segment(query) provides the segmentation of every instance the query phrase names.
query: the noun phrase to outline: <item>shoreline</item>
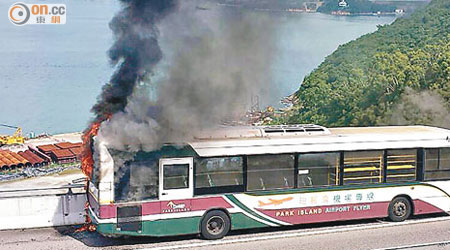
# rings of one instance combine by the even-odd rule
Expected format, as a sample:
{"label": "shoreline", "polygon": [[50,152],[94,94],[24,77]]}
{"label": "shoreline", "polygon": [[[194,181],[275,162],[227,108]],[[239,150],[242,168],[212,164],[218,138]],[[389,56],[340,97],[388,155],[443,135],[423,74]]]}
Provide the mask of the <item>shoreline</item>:
{"label": "shoreline", "polygon": [[326,12],[322,12],[315,10],[309,10],[300,8],[278,9],[272,9],[256,8],[230,4],[218,4],[218,6],[233,8],[239,9],[243,9],[252,11],[263,12],[274,12],[297,13],[320,13],[325,15],[336,16],[371,16],[375,17],[382,16],[402,16],[407,13],[386,12],[376,13],[378,12],[364,13],[352,13],[348,12],[340,13],[334,13],[332,12],[337,12],[339,11]]}
{"label": "shoreline", "polygon": [[[0,187],[8,186],[13,183],[18,182],[22,183],[41,182],[40,180],[63,175],[69,171],[73,172],[66,178],[64,182],[70,182],[72,178],[81,178],[81,164],[78,160],[70,163],[56,163],[51,161],[49,165],[41,166],[31,166],[0,171]],[[37,150],[37,146],[50,145],[63,142],[74,143],[79,143],[83,141],[81,140],[82,132],[72,132],[71,133],[67,133],[51,135],[30,139],[26,139],[23,144],[5,145],[1,146],[0,150],[7,150],[15,153],[22,152],[29,150]],[[54,185],[50,182],[43,182],[47,185]]]}

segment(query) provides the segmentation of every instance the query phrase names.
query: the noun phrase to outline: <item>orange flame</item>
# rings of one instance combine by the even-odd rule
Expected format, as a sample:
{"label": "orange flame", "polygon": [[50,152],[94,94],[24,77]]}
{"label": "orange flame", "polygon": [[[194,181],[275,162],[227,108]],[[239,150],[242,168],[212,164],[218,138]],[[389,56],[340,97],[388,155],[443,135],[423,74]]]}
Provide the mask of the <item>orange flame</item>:
{"label": "orange flame", "polygon": [[91,148],[91,144],[92,138],[93,136],[97,135],[99,129],[102,121],[98,121],[91,124],[89,129],[85,131],[85,132],[82,137],[83,143],[83,148],[81,160],[81,169],[84,174],[90,179],[92,178],[93,169],[94,165],[93,156]]}
{"label": "orange flame", "polygon": [[84,174],[91,180],[92,176],[94,166],[93,153],[91,147],[92,138],[98,134],[99,129],[102,122],[109,119],[112,115],[106,115],[104,119],[99,119],[91,124],[89,128],[85,131],[82,137],[83,145],[83,149],[81,157],[81,169]]}
{"label": "orange flame", "polygon": [[81,232],[87,231],[89,232],[93,232],[97,230],[97,229],[96,225],[92,224],[92,220],[90,218],[88,214],[89,203],[87,201],[85,204],[85,210],[86,214],[85,219],[85,223],[79,228],[75,230],[76,233]]}
{"label": "orange flame", "polygon": [[[110,118],[112,115],[108,115],[103,119],[99,119],[91,124],[89,128],[85,131],[82,137],[83,145],[83,149],[81,157],[81,169],[84,174],[88,177],[88,181],[86,183],[85,189],[88,189],[89,182],[92,178],[94,167],[93,153],[91,147],[92,138],[98,134],[99,129],[102,122]],[[89,202],[87,201],[85,205],[85,223],[83,226],[76,230],[76,232],[80,232],[87,231],[91,232],[96,231],[96,226],[92,222],[88,214]]]}

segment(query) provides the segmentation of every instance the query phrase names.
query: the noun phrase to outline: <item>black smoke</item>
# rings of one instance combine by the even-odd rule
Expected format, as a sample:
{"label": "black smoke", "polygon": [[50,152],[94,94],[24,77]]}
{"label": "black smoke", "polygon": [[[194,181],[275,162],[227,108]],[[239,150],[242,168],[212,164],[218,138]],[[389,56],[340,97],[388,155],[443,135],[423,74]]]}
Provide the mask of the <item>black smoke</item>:
{"label": "black smoke", "polygon": [[109,82],[103,87],[102,92],[92,110],[95,114],[97,120],[104,120],[110,115],[124,110],[127,105],[128,98],[132,93],[137,83],[145,79],[151,73],[153,68],[162,59],[162,52],[158,43],[159,31],[157,27],[157,23],[177,7],[177,1],[173,0],[120,0],[123,7],[121,11],[114,17],[110,23],[110,27],[114,34],[115,41],[108,53],[113,66],[118,67]]}
{"label": "black smoke", "polygon": [[[235,121],[242,118],[249,107],[249,101],[252,95],[259,95],[263,101],[270,99],[278,89],[271,79],[271,68],[276,51],[276,26],[269,13],[258,13],[229,9],[214,5],[207,11],[197,9],[199,1],[180,1],[176,11],[157,23],[161,31],[160,41],[165,55],[164,62],[158,64],[154,75],[137,76],[142,80],[130,90],[131,94],[119,111],[115,112],[111,118],[102,123],[96,140],[104,142],[108,147],[116,150],[136,152],[142,150],[150,152],[157,149],[166,143],[181,143],[192,140],[196,132],[204,130],[215,129],[226,121]],[[146,61],[149,68],[153,67],[155,61]],[[150,55],[136,55],[139,61]]]}

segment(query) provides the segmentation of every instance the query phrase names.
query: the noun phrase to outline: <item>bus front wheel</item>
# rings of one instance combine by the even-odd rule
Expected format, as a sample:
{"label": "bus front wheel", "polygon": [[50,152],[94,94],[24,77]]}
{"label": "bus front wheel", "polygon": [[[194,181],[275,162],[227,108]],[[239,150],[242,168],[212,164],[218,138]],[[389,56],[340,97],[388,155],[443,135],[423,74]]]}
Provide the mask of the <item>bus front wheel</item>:
{"label": "bus front wheel", "polygon": [[230,220],[227,214],[220,210],[214,210],[207,213],[204,217],[201,222],[201,234],[204,239],[213,240],[222,238],[229,232],[230,228]]}
{"label": "bus front wheel", "polygon": [[411,215],[412,207],[412,206],[409,200],[405,197],[398,197],[394,199],[390,203],[388,211],[389,210],[388,214],[390,219],[395,222],[400,222],[405,220]]}

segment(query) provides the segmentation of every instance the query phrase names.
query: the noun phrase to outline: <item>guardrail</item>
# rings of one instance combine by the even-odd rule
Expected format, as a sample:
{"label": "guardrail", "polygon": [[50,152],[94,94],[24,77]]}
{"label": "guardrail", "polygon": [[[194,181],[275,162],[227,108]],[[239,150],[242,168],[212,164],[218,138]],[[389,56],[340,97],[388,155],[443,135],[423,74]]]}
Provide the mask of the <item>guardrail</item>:
{"label": "guardrail", "polygon": [[0,190],[0,230],[57,226],[81,224],[85,221],[85,212],[86,194],[84,184],[69,184],[59,187],[33,188],[21,189]]}
{"label": "guardrail", "polygon": [[[85,185],[79,184],[69,184],[71,185],[66,185],[59,187],[34,188],[24,189],[16,189],[0,190],[0,199],[3,198],[13,198],[16,196],[10,196],[6,197],[3,195],[8,194],[18,194],[17,198],[18,197],[24,197],[24,195],[19,195],[21,194],[28,193],[41,192],[40,196],[50,195],[54,195],[55,190],[56,191],[61,191],[61,193],[69,194],[80,193],[85,193],[84,189]],[[73,191],[76,190],[75,192]]]}

